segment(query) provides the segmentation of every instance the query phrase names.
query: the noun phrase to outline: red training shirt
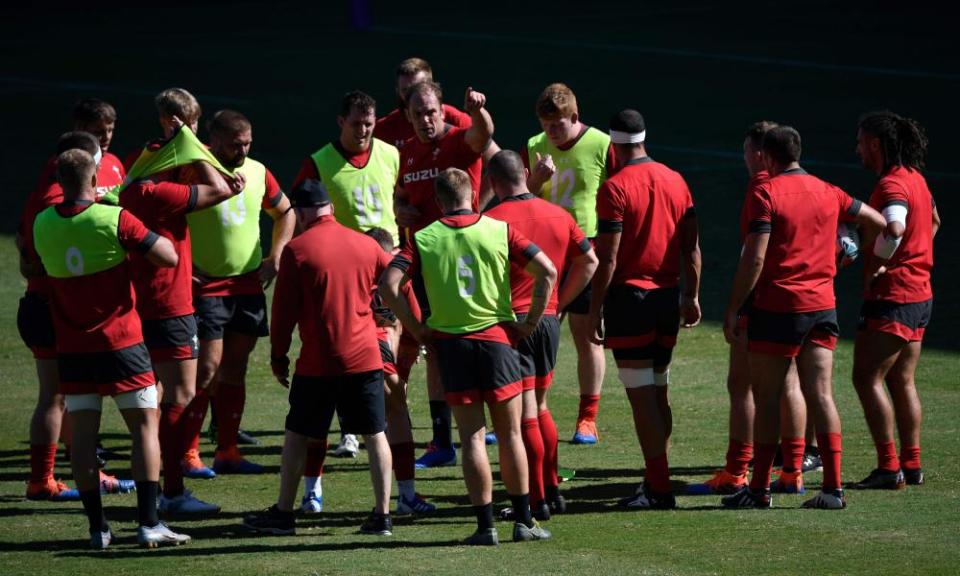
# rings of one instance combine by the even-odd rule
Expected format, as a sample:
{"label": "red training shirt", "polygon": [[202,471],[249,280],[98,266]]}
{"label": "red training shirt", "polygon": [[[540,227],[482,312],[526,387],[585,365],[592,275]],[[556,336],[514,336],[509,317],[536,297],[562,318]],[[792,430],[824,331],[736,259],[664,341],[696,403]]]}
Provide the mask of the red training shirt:
{"label": "red training shirt", "polygon": [[373,288],[390,259],[374,239],[339,224],[332,215],[326,215],[311,223],[304,232],[289,242],[283,250],[272,305],[271,355],[275,357],[285,356],[289,350],[294,326],[298,325],[302,345],[295,372],[298,376],[329,377],[373,371],[383,368],[371,305]]}
{"label": "red training shirt", "polygon": [[[511,267],[517,266],[521,269],[525,268],[529,262],[541,250],[538,246],[529,240],[508,223],[508,236],[507,240]],[[517,334],[501,323],[479,331],[465,334],[451,334],[435,331],[436,336],[442,338],[460,338],[489,341],[512,345],[517,344]],[[418,250],[415,241],[411,241],[395,256],[390,266],[404,271],[409,278],[420,274],[420,259]],[[467,210],[459,210],[444,215],[440,220],[444,225],[454,228],[463,228],[477,223],[482,216]]]}
{"label": "red training shirt", "polygon": [[[932,229],[934,202],[925,180],[918,170],[896,165],[878,181],[869,201],[870,206],[881,212],[889,206],[898,204],[907,207],[906,224],[900,245],[890,260],[884,263],[888,271],[879,276],[873,284],[865,283],[864,298],[868,300],[885,300],[903,304],[925,301],[933,297],[930,277],[933,261],[933,233]],[[867,262],[865,269],[872,269],[870,265],[876,259],[871,246],[863,249]]]}
{"label": "red training shirt", "polygon": [[611,285],[625,284],[644,289],[674,287],[679,284],[680,270],[680,238],[678,227],[682,219],[696,214],[688,186],[680,174],[648,157],[630,160],[619,171],[600,186],[597,197],[598,233],[620,232],[621,237],[617,254],[617,261]]}
{"label": "red training shirt", "polygon": [[754,291],[753,307],[774,312],[800,313],[835,309],[834,278],[836,271],[836,244],[838,222],[851,220],[859,212],[861,203],[839,188],[808,174],[804,170],[798,168],[786,171],[772,178],[748,199],[747,209],[750,233],[770,233],[762,271]]}
{"label": "red training shirt", "polygon": [[415,137],[408,140],[400,150],[400,163],[398,181],[401,190],[397,193],[399,198],[403,198],[421,212],[417,222],[406,234],[410,234],[427,226],[443,216],[441,209],[435,198],[434,180],[441,170],[452,167],[462,169],[469,174],[473,191],[473,206],[475,211],[479,210],[478,204],[482,162],[481,154],[472,150],[465,140],[466,129],[447,126],[446,131],[439,140],[426,143],[421,142]]}
{"label": "red training shirt", "polygon": [[138,311],[144,320],[156,320],[182,316],[195,312],[192,301],[192,260],[190,238],[186,215],[195,208],[198,197],[198,191],[196,186],[164,181],[159,183],[148,180],[140,180],[129,185],[120,195],[120,204],[142,219],[147,226],[172,242],[179,257],[179,263],[174,268],[158,268],[139,255],[131,256],[131,268],[137,296]]}
{"label": "red training shirt", "polygon": [[[398,108],[381,118],[377,119],[374,130],[374,136],[384,141],[392,144],[399,149],[403,147],[406,141],[416,136],[413,126],[407,118],[404,111]],[[472,126],[472,119],[469,114],[461,111],[455,107],[447,104],[442,104],[445,123],[456,127],[465,128]]]}
{"label": "red training shirt", "polygon": [[[66,278],[48,277],[51,295],[51,308],[56,336],[56,348],[59,353],[95,353],[119,350],[143,342],[140,319],[135,308],[135,295],[131,282],[132,270],[129,259],[116,266],[93,274]],[[123,248],[135,254],[145,253],[159,238],[128,210],[122,210],[119,215],[117,237]],[[82,212],[92,204],[86,202],[60,203],[55,209],[60,217],[69,218]]]}
{"label": "red training shirt", "polygon": [[[506,222],[533,242],[550,258],[557,270],[557,277],[562,279],[569,262],[578,255],[587,253],[593,248],[568,211],[528,192],[520,195],[506,198],[499,204],[484,214]],[[534,281],[518,264],[511,263],[512,306],[515,313],[524,314],[528,312],[531,304]],[[559,282],[557,282],[547,303],[544,314],[557,314]]]}

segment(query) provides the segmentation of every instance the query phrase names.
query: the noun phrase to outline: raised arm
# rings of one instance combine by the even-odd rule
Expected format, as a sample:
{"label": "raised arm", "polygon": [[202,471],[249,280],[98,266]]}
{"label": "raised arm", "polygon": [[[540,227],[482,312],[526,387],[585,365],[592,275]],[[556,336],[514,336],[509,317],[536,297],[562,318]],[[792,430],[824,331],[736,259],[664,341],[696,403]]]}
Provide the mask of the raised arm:
{"label": "raised arm", "polygon": [[471,86],[466,89],[464,109],[471,117],[472,125],[464,134],[465,141],[474,152],[481,153],[485,151],[491,142],[494,129],[492,118],[485,108],[486,96],[482,93],[474,91]]}

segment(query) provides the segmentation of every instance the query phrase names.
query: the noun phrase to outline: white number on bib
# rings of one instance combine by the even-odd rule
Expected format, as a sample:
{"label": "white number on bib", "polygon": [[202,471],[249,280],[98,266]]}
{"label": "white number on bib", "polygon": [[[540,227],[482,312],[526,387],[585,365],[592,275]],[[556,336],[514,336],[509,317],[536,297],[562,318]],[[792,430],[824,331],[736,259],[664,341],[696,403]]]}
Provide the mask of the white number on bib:
{"label": "white number on bib", "polygon": [[572,196],[575,185],[575,177],[573,169],[568,168],[554,173],[551,177],[551,184],[552,202],[564,208],[569,209],[573,209],[573,201]]}
{"label": "white number on bib", "polygon": [[[244,193],[242,192],[233,198],[228,198],[217,205],[220,213],[221,222],[224,227],[241,225],[245,221],[246,215],[246,207],[244,199]],[[236,212],[231,209],[230,204],[235,198]]]}
{"label": "white number on bib", "polygon": [[364,187],[356,187],[353,190],[357,212],[357,222],[362,226],[375,226],[381,222],[383,209],[382,202],[380,196],[380,190],[378,184],[371,184]]}
{"label": "white number on bib", "polygon": [[465,255],[457,258],[458,277],[465,280],[465,285],[459,285],[459,294],[464,297],[470,297],[474,294],[476,287],[476,280],[473,271],[470,267],[474,263],[472,255]]}
{"label": "white number on bib", "polygon": [[65,257],[65,263],[68,270],[75,276],[80,276],[84,274],[84,260],[81,251],[76,247],[71,247],[67,249]]}

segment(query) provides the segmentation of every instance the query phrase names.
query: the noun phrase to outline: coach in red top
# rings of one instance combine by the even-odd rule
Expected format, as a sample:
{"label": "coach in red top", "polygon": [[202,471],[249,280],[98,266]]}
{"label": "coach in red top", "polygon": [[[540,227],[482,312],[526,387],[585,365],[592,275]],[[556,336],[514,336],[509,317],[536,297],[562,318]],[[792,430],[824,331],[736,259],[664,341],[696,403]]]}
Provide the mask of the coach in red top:
{"label": "coach in red top", "polygon": [[[932,311],[931,269],[933,265],[933,239],[940,225],[940,217],[921,171],[928,142],[922,127],[914,120],[886,111],[866,114],[859,123],[857,151],[865,167],[881,176],[869,200],[870,206],[882,212],[888,224],[875,241],[864,236],[866,262],[864,300],[855,347],[853,377],[877,451],[877,468],[866,478],[852,487],[862,489],[902,488],[906,484],[923,484],[923,475],[920,460],[920,437],[921,407],[914,381],[914,373],[920,356],[922,339]],[[895,412],[901,445],[898,458],[893,433]],[[890,393],[890,401],[884,391],[884,381]]]}
{"label": "coach in red top", "polygon": [[[363,533],[391,536],[392,522],[389,513],[391,478],[391,453],[385,434],[384,388],[383,369],[373,309],[373,288],[390,259],[373,238],[352,230],[336,222],[328,192],[318,180],[305,180],[293,193],[292,202],[302,234],[289,242],[283,251],[273,299],[271,345],[272,370],[280,383],[290,389],[286,431],[281,466],[281,485],[277,503],[265,511],[246,517],[245,525],[262,533],[291,534],[295,531],[293,506],[305,457],[308,438],[325,439],[335,410],[345,433],[363,435],[369,457],[376,504],[372,514],[361,527]],[[288,355],[294,328],[298,325],[302,345],[291,385]]]}
{"label": "coach in red top", "polygon": [[[619,502],[620,506],[638,509],[668,509],[677,506],[670,488],[667,452],[672,426],[672,414],[668,399],[669,368],[680,325],[691,328],[699,323],[701,314],[698,299],[700,279],[700,256],[697,219],[690,191],[681,175],[648,156],[645,147],[646,128],[643,117],[635,110],[626,109],[615,115],[610,121],[610,136],[618,157],[623,161],[621,170],[601,185],[597,198],[598,232],[596,248],[600,264],[593,279],[590,311],[594,342],[612,349],[621,381],[625,386],[645,461],[646,475],[644,484]],[[680,288],[681,272],[685,281],[682,296]]]}
{"label": "coach in red top", "polygon": [[755,449],[754,472],[749,486],[722,500],[725,506],[737,508],[770,508],[770,474],[779,434],[780,398],[791,363],[796,363],[806,397],[815,420],[824,471],[822,492],[803,504],[808,508],[841,509],[846,505],[840,483],[841,434],[839,417],[832,396],[832,360],[838,334],[833,280],[836,272],[836,240],[839,221],[852,222],[876,231],[884,225],[884,219],[875,210],[850,197],[846,192],[807,173],[800,166],[800,134],[790,126],[778,126],[767,131],[762,140],[763,158],[771,179],[746,200],[749,226],[723,328],[730,344],[741,336],[736,319],[750,292],[754,292],[747,328],[748,358],[756,406],[754,429]]}

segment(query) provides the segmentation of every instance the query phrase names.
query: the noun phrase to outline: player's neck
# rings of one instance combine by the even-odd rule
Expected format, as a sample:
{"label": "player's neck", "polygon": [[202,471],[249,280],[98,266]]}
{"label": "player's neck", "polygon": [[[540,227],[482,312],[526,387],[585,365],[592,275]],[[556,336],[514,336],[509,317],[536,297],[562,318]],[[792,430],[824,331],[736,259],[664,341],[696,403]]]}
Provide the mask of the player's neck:
{"label": "player's neck", "polygon": [[784,165],[771,166],[769,170],[770,177],[773,177],[788,171],[793,170],[797,170],[801,169],[799,162],[791,162],[791,163]]}
{"label": "player's neck", "polygon": [[339,144],[343,152],[351,156],[357,156],[361,155],[365,153],[369,150],[369,145],[365,148],[359,148],[350,143],[342,136],[339,140]]}

